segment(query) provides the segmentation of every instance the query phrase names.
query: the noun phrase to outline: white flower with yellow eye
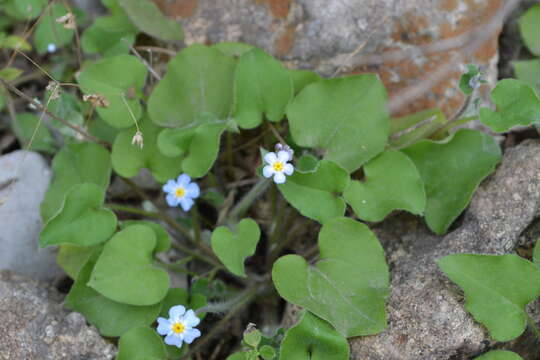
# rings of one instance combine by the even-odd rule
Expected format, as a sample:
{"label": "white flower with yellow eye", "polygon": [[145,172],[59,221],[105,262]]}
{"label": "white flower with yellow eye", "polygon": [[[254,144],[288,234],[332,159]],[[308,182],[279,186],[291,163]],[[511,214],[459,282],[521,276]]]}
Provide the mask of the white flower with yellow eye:
{"label": "white flower with yellow eye", "polygon": [[264,156],[264,160],[267,165],[263,167],[263,173],[264,177],[268,178],[273,177],[274,182],[277,184],[283,184],[286,180],[286,176],[292,175],[294,171],[294,166],[288,162],[292,159],[292,151],[288,150],[281,150],[276,152],[269,152]]}

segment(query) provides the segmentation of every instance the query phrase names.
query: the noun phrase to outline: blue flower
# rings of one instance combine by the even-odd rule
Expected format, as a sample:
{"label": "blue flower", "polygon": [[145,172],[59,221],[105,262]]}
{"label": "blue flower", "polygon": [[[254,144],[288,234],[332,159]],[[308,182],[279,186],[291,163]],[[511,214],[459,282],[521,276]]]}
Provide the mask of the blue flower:
{"label": "blue flower", "polygon": [[50,53],[52,53],[56,52],[57,48],[55,44],[53,43],[49,43],[47,47],[47,51]]}
{"label": "blue flower", "polygon": [[201,336],[201,332],[194,327],[200,323],[200,319],[195,314],[193,310],[186,310],[184,306],[180,305],[170,307],[169,314],[169,320],[161,317],[157,319],[158,323],[157,332],[161,335],[165,336],[164,342],[168,345],[176,346],[181,349],[183,342],[190,344],[194,341],[194,339]]}
{"label": "blue flower", "polygon": [[196,183],[192,182],[190,177],[186,174],[181,174],[176,181],[170,179],[163,187],[163,191],[167,193],[166,200],[169,206],[174,207],[180,205],[184,211],[188,212],[193,205],[195,198],[199,197],[200,193],[199,187]]}

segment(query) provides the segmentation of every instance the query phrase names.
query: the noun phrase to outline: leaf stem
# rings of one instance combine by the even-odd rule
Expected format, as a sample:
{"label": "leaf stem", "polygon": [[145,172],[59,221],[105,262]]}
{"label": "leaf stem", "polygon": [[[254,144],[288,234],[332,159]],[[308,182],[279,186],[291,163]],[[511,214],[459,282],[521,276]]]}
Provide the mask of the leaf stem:
{"label": "leaf stem", "polygon": [[250,190],[234,208],[230,211],[229,216],[229,222],[233,223],[237,222],[239,218],[245,214],[245,213],[257,198],[265,192],[270,184],[270,179],[263,178],[254,186]]}
{"label": "leaf stem", "polygon": [[119,204],[109,203],[104,205],[106,206],[106,207],[114,211],[123,212],[134,214],[146,217],[155,218],[160,218],[160,214],[156,212],[152,212],[143,210],[138,208]]}

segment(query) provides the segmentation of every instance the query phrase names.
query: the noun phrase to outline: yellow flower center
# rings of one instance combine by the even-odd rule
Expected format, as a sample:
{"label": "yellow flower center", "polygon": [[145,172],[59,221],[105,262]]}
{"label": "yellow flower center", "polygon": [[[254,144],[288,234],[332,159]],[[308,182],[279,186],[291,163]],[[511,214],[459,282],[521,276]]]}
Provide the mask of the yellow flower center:
{"label": "yellow flower center", "polygon": [[278,161],[276,161],[273,165],[273,167],[274,171],[279,172],[283,171],[284,169],[284,164],[282,162]]}
{"label": "yellow flower center", "polygon": [[185,330],[185,325],[179,322],[173,324],[172,329],[174,333],[179,334],[183,333]]}
{"label": "yellow flower center", "polygon": [[182,187],[178,187],[175,191],[175,196],[179,198],[180,198],[184,197],[185,193],[185,189]]}

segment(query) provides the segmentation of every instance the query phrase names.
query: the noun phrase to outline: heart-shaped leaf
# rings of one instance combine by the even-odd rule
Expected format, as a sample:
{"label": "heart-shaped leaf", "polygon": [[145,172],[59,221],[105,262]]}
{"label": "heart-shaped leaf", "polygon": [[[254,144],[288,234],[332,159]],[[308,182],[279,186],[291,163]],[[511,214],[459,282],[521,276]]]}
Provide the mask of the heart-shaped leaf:
{"label": "heart-shaped leaf", "polygon": [[41,214],[44,222],[48,221],[61,207],[65,196],[72,186],[83,183],[93,183],[99,186],[104,190],[108,188],[111,172],[111,164],[109,152],[99,145],[92,143],[72,143],[67,145],[57,153],[52,162],[52,168],[54,176],[41,205]]}
{"label": "heart-shaped leaf", "polygon": [[157,144],[157,138],[161,129],[153,124],[146,116],[139,124],[144,140],[144,145],[142,149],[132,144],[132,140],[137,130],[135,127],[125,130],[116,137],[112,150],[112,165],[115,171],[120,175],[126,177],[133,177],[143,168],[148,168],[158,182],[164,182],[169,179],[177,177],[181,170],[182,166],[180,157],[169,157],[162,154],[159,150]]}
{"label": "heart-shaped leaf", "polygon": [[41,247],[64,244],[71,244],[81,246],[92,246],[103,242],[109,239],[116,229],[117,223],[117,219],[114,213],[110,210],[103,207],[103,203],[105,198],[105,193],[103,189],[97,185],[92,183],[84,183],[73,186],[66,195],[65,200],[59,212],[54,216],[48,220],[41,232],[39,241]]}
{"label": "heart-shaped leaf", "polygon": [[524,41],[528,49],[535,55],[540,56],[540,39],[537,37],[540,32],[540,3],[529,8],[525,14],[520,18],[519,23],[519,27]]}
{"label": "heart-shaped leaf", "polygon": [[118,349],[119,349],[116,360],[167,360],[167,354],[164,343],[160,336],[155,331],[155,330],[148,327],[138,327],[132,329],[124,334],[119,340]]}
{"label": "heart-shaped leaf", "polygon": [[292,136],[296,144],[305,147],[319,147],[326,150],[325,159],[334,161],[350,172],[355,170],[385,149],[389,130],[389,123],[386,105],[386,89],[376,75],[370,74],[364,74],[345,78],[321,80],[305,87],[295,98],[288,108],[287,112]]}
{"label": "heart-shaped leaf", "polygon": [[321,80],[321,77],[316,73],[312,71],[306,70],[302,70],[294,69],[289,71],[293,82],[294,94],[298,94],[302,90],[308,85],[315,82]]}
{"label": "heart-shaped leaf", "polygon": [[492,337],[498,341],[508,341],[520,336],[525,329],[527,322],[527,315],[524,310],[525,306],[540,295],[540,269],[528,261],[514,254],[498,256],[465,254],[454,254],[438,260],[438,265],[451,280],[456,283],[464,290],[466,301],[465,307],[472,314],[475,319],[487,327]]}
{"label": "heart-shaped leaf", "polygon": [[333,325],[337,331],[347,337],[376,334],[384,330],[386,326],[385,299],[388,293],[389,275],[384,252],[376,237],[367,226],[349,218],[336,218],[324,224],[319,235],[320,261],[314,266],[310,266],[302,257],[295,255],[287,255],[277,260],[273,265],[272,278],[278,292],[285,300],[305,308]]}
{"label": "heart-shaped leaf", "polygon": [[148,306],[137,306],[119,303],[107,298],[87,285],[96,262],[100,254],[101,250],[98,248],[83,267],[65,300],[65,304],[67,308],[78,312],[84,315],[87,321],[97,327],[101,335],[106,336],[120,336],[124,333],[132,328],[140,326],[147,326],[153,323],[159,315],[161,307],[161,303]]}
{"label": "heart-shaped leaf", "polygon": [[427,199],[425,214],[425,218],[429,228],[438,234],[444,234],[452,223],[467,206],[474,192],[482,180],[494,171],[501,158],[500,148],[491,136],[474,130],[463,129],[458,131],[451,137],[440,142],[436,142],[428,140],[423,140],[403,150],[406,155],[414,162],[424,182]]}
{"label": "heart-shaped leaf", "polygon": [[514,352],[501,350],[493,350],[479,357],[475,358],[475,360],[523,360],[523,358]]}
{"label": "heart-shaped leaf", "polygon": [[536,91],[537,94],[540,94],[540,59],[529,60],[517,61],[512,63],[514,67],[516,76],[517,79],[532,86]]}
{"label": "heart-shaped leaf", "polygon": [[84,52],[90,54],[98,53],[104,56],[113,56],[128,53],[137,33],[137,29],[133,25],[125,13],[123,11],[111,16],[105,16],[96,18],[93,24],[84,31],[81,37],[81,46]]}
{"label": "heart-shaped leaf", "polygon": [[100,245],[87,247],[73,245],[69,244],[65,244],[59,246],[58,254],[56,259],[58,264],[66,273],[71,279],[76,280],[81,269],[87,262],[96,249]]}
{"label": "heart-shaped leaf", "polygon": [[213,231],[211,238],[211,245],[213,250],[229,271],[238,276],[245,276],[244,266],[244,262],[247,257],[252,256],[255,252],[257,244],[260,238],[260,230],[256,222],[248,218],[239,222],[234,233],[225,226],[220,226]]}
{"label": "heart-shaped leaf", "polygon": [[57,19],[67,14],[68,10],[60,3],[56,3],[51,6],[49,10],[45,12],[43,16],[38,23],[34,33],[34,41],[35,47],[38,53],[42,54],[46,53],[50,44],[54,44],[56,48],[69,44],[72,40],[74,35],[74,29],[65,29],[63,25],[55,21]]}
{"label": "heart-shaped leaf", "polygon": [[151,228],[141,225],[132,225],[118,233],[109,241],[105,245],[103,251],[94,268],[88,285],[106,297],[117,302],[134,305],[152,305],[161,301],[167,293],[169,286],[169,278],[167,272],[152,265],[152,255],[156,246],[156,237],[154,232]]}
{"label": "heart-shaped leaf", "polygon": [[168,63],[168,72],[155,88],[150,97],[148,104],[149,114],[153,122],[162,126],[173,127],[185,127],[193,124],[200,114],[210,114],[216,118],[223,119],[228,117],[231,109],[235,64],[235,60],[214,48],[196,44],[184,49],[173,59]]}
{"label": "heart-shaped leaf", "polygon": [[391,212],[396,209],[408,211],[414,214],[422,214],[426,204],[426,197],[422,180],[419,173],[414,164],[408,157],[399,151],[387,150],[364,166],[365,182],[352,181],[344,193],[345,200],[352,206],[355,213],[360,219],[368,221],[381,221]]}
{"label": "heart-shaped leaf", "polygon": [[[40,123],[39,118],[35,115],[31,113],[17,113],[15,121],[12,124],[13,130],[19,140],[26,148],[32,138],[33,138],[32,145],[27,149],[37,151],[41,151],[49,153],[54,153],[56,149],[55,148],[54,140],[49,130],[44,123]],[[34,131],[38,125],[39,127],[34,136]]]}
{"label": "heart-shaped leaf", "polygon": [[328,220],[338,217],[343,216],[346,207],[345,202],[341,197],[335,194],[343,192],[348,185],[350,180],[348,173],[342,168],[334,162],[326,160],[322,160],[313,172],[303,173],[297,172],[290,176],[285,183],[278,186],[284,198],[303,215],[322,223]]}
{"label": "heart-shaped leaf", "polygon": [[264,114],[269,121],[278,122],[284,117],[286,107],[293,97],[293,84],[289,71],[283,67],[281,63],[270,56],[260,49],[255,48],[243,54],[239,59],[235,76],[235,102],[234,117],[236,121],[241,128],[249,129],[254,128],[260,125]]}
{"label": "heart-shaped leaf", "polygon": [[281,344],[280,351],[280,360],[286,360],[290,359],[299,360],[349,360],[349,345],[346,338],[342,335],[334,330],[330,324],[323,320],[308,312],[304,312],[297,325],[288,330]]}
{"label": "heart-shaped leaf", "polygon": [[491,97],[496,106],[498,111],[494,111],[488,108],[480,108],[480,120],[496,132],[505,132],[515,126],[521,125],[526,126],[535,123],[540,125],[540,100],[532,87],[526,83],[513,79],[505,79],[500,81],[491,93]]}
{"label": "heart-shaped leaf", "polygon": [[171,240],[169,235],[167,231],[160,225],[156,223],[151,221],[139,220],[127,220],[120,223],[121,228],[124,229],[130,226],[137,225],[142,225],[146,226],[150,228],[154,231],[156,238],[156,244],[154,252],[157,253],[166,251],[170,249],[171,244]]}
{"label": "heart-shaped leaf", "polygon": [[101,118],[112,126],[119,128],[126,128],[134,125],[134,120],[132,115],[137,119],[141,118],[142,110],[139,101],[142,95],[142,88],[145,84],[147,73],[147,69],[136,57],[128,55],[119,55],[105,58],[84,67],[77,79],[82,88],[83,92],[88,95],[97,94],[104,96],[109,103],[106,107],[96,107],[97,112]]}
{"label": "heart-shaped leaf", "polygon": [[47,0],[4,0],[2,6],[4,11],[9,15],[17,19],[21,20],[25,20],[32,19],[38,17],[47,3]]}

